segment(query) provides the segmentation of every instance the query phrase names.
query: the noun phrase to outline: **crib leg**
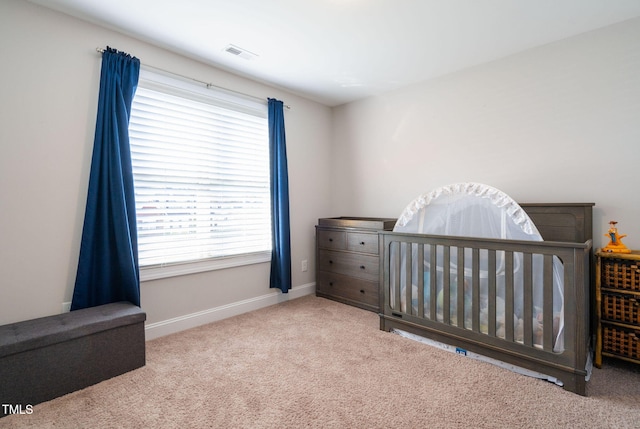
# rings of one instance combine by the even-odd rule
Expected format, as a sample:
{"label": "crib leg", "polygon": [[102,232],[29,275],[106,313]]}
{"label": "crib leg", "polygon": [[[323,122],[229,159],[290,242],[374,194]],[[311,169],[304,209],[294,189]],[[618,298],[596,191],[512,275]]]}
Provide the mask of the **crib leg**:
{"label": "crib leg", "polygon": [[563,380],[562,378],[563,384],[563,388],[568,391],[575,393],[582,396],[587,396],[586,391],[586,383],[584,375],[574,374],[568,374]]}
{"label": "crib leg", "polygon": [[385,318],[383,314],[379,314],[380,324],[380,330],[384,331],[388,331],[387,330],[385,327]]}

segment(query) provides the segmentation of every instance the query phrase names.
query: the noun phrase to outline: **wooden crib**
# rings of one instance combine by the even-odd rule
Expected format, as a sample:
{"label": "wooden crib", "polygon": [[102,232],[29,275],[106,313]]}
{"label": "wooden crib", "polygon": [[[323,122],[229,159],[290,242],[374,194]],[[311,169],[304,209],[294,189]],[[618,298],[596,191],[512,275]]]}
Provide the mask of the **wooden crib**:
{"label": "wooden crib", "polygon": [[[380,294],[380,330],[400,330],[555,378],[568,390],[586,396],[586,378],[591,344],[590,322],[592,262],[592,203],[584,204],[521,204],[540,232],[545,241],[524,241],[387,232],[379,232],[381,265]],[[563,311],[562,348],[558,348],[556,342],[558,327],[552,306],[554,260],[562,264]],[[543,308],[534,309],[532,294],[534,273],[541,280],[544,297]],[[500,321],[497,315],[500,311],[496,298],[498,288],[502,294],[505,320]],[[514,280],[513,269],[515,260],[520,262],[523,273],[519,281]],[[504,278],[497,279],[495,266],[504,263]],[[518,305],[514,300],[516,283],[523,298]],[[522,313],[519,323],[509,323],[511,314]],[[451,286],[465,292],[455,295],[450,293]],[[428,269],[440,265],[446,269]],[[484,272],[481,286],[480,269]],[[402,287],[409,283],[414,287]]]}

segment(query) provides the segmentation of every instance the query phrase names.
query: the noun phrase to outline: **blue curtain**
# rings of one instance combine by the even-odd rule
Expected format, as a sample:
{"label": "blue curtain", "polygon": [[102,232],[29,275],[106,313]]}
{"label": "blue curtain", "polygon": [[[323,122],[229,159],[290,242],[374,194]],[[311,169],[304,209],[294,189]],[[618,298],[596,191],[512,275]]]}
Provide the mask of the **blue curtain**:
{"label": "blue curtain", "polygon": [[283,102],[279,100],[268,98],[268,107],[269,140],[270,154],[271,194],[272,226],[272,240],[273,244],[271,261],[270,288],[278,288],[285,294],[291,287],[291,266],[289,196],[285,132]]}
{"label": "blue curtain", "polygon": [[128,301],[140,307],[139,271],[137,249],[137,235],[134,192],[128,129],[131,105],[138,83],[140,61],[136,58],[108,47],[103,54],[96,126],[87,200],[78,267],[71,309],[75,310],[120,301]]}

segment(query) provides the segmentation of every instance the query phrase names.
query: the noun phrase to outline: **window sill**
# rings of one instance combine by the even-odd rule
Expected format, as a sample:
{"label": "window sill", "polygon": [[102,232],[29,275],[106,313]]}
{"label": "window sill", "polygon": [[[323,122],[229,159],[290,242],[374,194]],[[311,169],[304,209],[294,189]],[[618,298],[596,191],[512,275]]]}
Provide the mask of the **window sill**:
{"label": "window sill", "polygon": [[140,268],[140,281],[143,282],[160,279],[223,269],[267,262],[271,262],[271,251],[267,252],[261,252],[221,258],[215,258],[193,262],[180,263]]}

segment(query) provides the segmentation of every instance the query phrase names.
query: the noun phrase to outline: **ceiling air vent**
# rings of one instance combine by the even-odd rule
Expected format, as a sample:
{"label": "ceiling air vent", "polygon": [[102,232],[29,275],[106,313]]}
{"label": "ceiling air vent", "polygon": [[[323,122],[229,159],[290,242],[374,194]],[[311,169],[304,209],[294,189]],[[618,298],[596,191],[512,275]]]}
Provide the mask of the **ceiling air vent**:
{"label": "ceiling air vent", "polygon": [[224,52],[225,51],[231,54],[247,60],[255,59],[258,55],[251,52],[234,45],[231,44],[224,48]]}

